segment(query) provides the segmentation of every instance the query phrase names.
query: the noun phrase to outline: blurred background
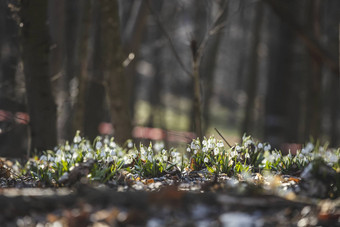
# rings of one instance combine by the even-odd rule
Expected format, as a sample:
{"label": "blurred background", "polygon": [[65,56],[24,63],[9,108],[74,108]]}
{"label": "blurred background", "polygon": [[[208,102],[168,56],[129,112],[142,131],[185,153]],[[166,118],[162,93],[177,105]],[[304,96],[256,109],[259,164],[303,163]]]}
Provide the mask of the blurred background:
{"label": "blurred background", "polygon": [[5,0],[0,2],[0,156],[24,157],[28,151],[51,149],[61,141],[72,140],[76,130],[81,130],[81,135],[93,140],[97,135],[113,135],[122,145],[127,138],[133,138],[137,141],[162,140],[169,146],[180,146],[201,134],[208,136],[214,134],[219,137],[213,128],[217,128],[230,143],[238,142],[245,132],[260,140],[269,142],[276,148],[297,146],[311,139],[329,143],[332,147],[340,145],[340,105],[339,56],[340,0],[245,0],[122,0],[118,1],[106,0],[97,1],[93,0]]}

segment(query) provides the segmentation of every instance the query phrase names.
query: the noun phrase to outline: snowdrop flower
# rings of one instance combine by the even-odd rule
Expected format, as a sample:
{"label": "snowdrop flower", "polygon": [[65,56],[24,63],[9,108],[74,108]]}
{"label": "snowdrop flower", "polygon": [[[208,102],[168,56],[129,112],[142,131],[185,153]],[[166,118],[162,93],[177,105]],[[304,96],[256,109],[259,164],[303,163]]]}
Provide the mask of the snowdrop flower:
{"label": "snowdrop flower", "polygon": [[190,147],[191,149],[195,149],[196,145],[195,146],[194,142],[191,142]]}
{"label": "snowdrop flower", "polygon": [[55,163],[57,163],[61,162],[61,157],[59,156],[58,155],[55,159]]}
{"label": "snowdrop flower", "polygon": [[191,150],[189,146],[186,150],[187,152],[191,152]]}
{"label": "snowdrop flower", "polygon": [[70,151],[71,148],[67,140],[64,150],[65,148],[65,151]]}
{"label": "snowdrop flower", "polygon": [[112,148],[116,148],[117,145],[116,144],[114,141],[110,141],[109,146]]}
{"label": "snowdrop flower", "polygon": [[305,148],[305,151],[308,153],[312,152],[314,148],[314,145],[313,144],[309,142],[309,144],[308,142]]}
{"label": "snowdrop flower", "polygon": [[75,151],[72,156],[73,161],[74,160],[77,159],[78,155],[77,151],[76,153]]}
{"label": "snowdrop flower", "polygon": [[241,147],[237,145],[235,149],[236,149],[237,152],[240,152],[241,151]]}
{"label": "snowdrop flower", "polygon": [[220,150],[216,147],[214,150],[214,154],[215,156],[218,155],[219,151]]}
{"label": "snowdrop flower", "polygon": [[151,154],[149,154],[148,157],[148,161],[152,162],[153,160],[153,158]]}
{"label": "snowdrop flower", "polygon": [[273,152],[272,156],[274,157],[274,160],[280,159],[281,158],[281,154],[278,152]]}
{"label": "snowdrop flower", "polygon": [[117,155],[116,154],[115,150],[113,149],[110,150],[110,155],[113,156]]}
{"label": "snowdrop flower", "polygon": [[133,142],[129,141],[127,145],[128,148],[132,148],[133,146]]}
{"label": "snowdrop flower", "polygon": [[244,144],[245,147],[247,147],[251,145],[252,143],[253,145],[253,141],[251,140],[247,140]]}
{"label": "snowdrop flower", "polygon": [[90,152],[89,152],[84,156],[88,159],[93,159],[93,154]]}
{"label": "snowdrop flower", "polygon": [[95,146],[98,151],[102,146],[102,142],[101,141],[97,141]]}
{"label": "snowdrop flower", "polygon": [[174,153],[173,157],[177,157],[176,158],[180,157],[180,153],[178,152],[174,152]]}
{"label": "snowdrop flower", "polygon": [[262,149],[263,148],[263,144],[261,143],[259,143],[257,147],[260,149]]}
{"label": "snowdrop flower", "polygon": [[108,144],[105,144],[104,150],[107,154],[108,153],[110,152],[110,148],[106,145]]}
{"label": "snowdrop flower", "polygon": [[163,157],[163,161],[165,162],[169,159],[168,158],[165,154]]}
{"label": "snowdrop flower", "polygon": [[112,156],[108,156],[106,160],[107,163],[109,163],[113,161],[113,157]]}
{"label": "snowdrop flower", "polygon": [[304,157],[305,156],[301,153],[300,154],[299,152],[298,157],[301,161]]}
{"label": "snowdrop flower", "polygon": [[104,144],[109,144],[110,141],[109,140],[108,136],[105,136],[104,141],[103,140]]}
{"label": "snowdrop flower", "polygon": [[202,150],[204,153],[208,151],[208,148],[207,147],[203,147]]}
{"label": "snowdrop flower", "polygon": [[222,141],[221,140],[218,144],[217,142],[217,147],[221,148],[225,146],[224,145]]}
{"label": "snowdrop flower", "polygon": [[250,158],[250,156],[248,152],[245,154],[245,158]]}
{"label": "snowdrop flower", "polygon": [[233,158],[237,155],[236,151],[232,150],[230,153],[230,157]]}
{"label": "snowdrop flower", "polygon": [[80,134],[80,133],[79,129],[76,133],[76,135],[73,140],[74,143],[80,143],[81,142],[81,138],[79,134]]}
{"label": "snowdrop flower", "polygon": [[145,156],[146,152],[143,146],[142,148],[141,146],[140,151],[143,156],[144,154]]}
{"label": "snowdrop flower", "polygon": [[204,159],[205,164],[206,163],[210,160],[206,157]]}
{"label": "snowdrop flower", "polygon": [[271,145],[269,144],[264,146],[264,151],[270,151],[271,149]]}
{"label": "snowdrop flower", "polygon": [[61,155],[63,153],[59,148],[56,153],[57,156]]}
{"label": "snowdrop flower", "polygon": [[234,150],[232,150],[230,154],[230,157],[233,158],[237,155],[236,151]]}
{"label": "snowdrop flower", "polygon": [[205,147],[207,145],[207,141],[205,140],[203,140],[202,143]]}
{"label": "snowdrop flower", "polygon": [[208,142],[208,148],[210,149],[214,148],[214,143],[213,143],[209,141]]}
{"label": "snowdrop flower", "polygon": [[271,163],[273,163],[275,160],[275,156],[273,155],[269,155],[266,160],[267,161]]}
{"label": "snowdrop flower", "polygon": [[161,142],[158,142],[154,144],[154,148],[156,152],[157,150],[157,152],[161,150],[164,146]]}
{"label": "snowdrop flower", "polygon": [[191,149],[197,149],[200,147],[196,144],[195,144],[194,140],[191,144]]}
{"label": "snowdrop flower", "polygon": [[194,153],[194,154],[198,154],[196,153],[198,152],[195,148]]}
{"label": "snowdrop flower", "polygon": [[93,150],[92,149],[91,145],[89,141],[87,141],[85,147],[85,149],[83,150],[89,151]]}
{"label": "snowdrop flower", "polygon": [[211,142],[209,143],[215,144],[216,143],[216,139],[211,137],[210,137],[208,141],[208,143]]}
{"label": "snowdrop flower", "polygon": [[74,144],[73,147],[72,151],[74,152],[74,151],[78,149],[78,144]]}
{"label": "snowdrop flower", "polygon": [[167,151],[164,149],[162,149],[162,154],[165,155]]}
{"label": "snowdrop flower", "polygon": [[324,158],[326,162],[332,163],[336,163],[338,162],[338,158],[337,155],[329,151],[326,151],[325,156]]}
{"label": "snowdrop flower", "polygon": [[292,159],[292,155],[290,151],[289,150],[289,154],[286,156],[290,159]]}
{"label": "snowdrop flower", "polygon": [[128,156],[124,156],[124,162],[125,164],[129,164],[132,163],[132,158]]}
{"label": "snowdrop flower", "polygon": [[303,162],[307,163],[308,161],[307,157],[305,156],[304,155]]}
{"label": "snowdrop flower", "polygon": [[106,153],[103,149],[100,154],[100,157],[105,158],[106,157]]}
{"label": "snowdrop flower", "polygon": [[40,158],[40,161],[47,161],[47,157],[44,155],[43,154]]}

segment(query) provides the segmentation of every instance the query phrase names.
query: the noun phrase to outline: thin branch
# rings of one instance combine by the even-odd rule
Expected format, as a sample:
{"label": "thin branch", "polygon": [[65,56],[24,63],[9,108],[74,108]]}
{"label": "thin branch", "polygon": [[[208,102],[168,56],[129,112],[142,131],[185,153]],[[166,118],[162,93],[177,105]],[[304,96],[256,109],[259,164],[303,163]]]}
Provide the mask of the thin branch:
{"label": "thin branch", "polygon": [[218,128],[214,128],[215,130],[219,135],[227,144],[229,147],[230,149],[232,147],[228,142],[223,136],[217,129]]}
{"label": "thin branch", "polygon": [[224,9],[220,9],[217,16],[215,17],[213,22],[210,26],[210,27],[198,49],[197,54],[198,52],[198,59],[197,57],[199,64],[203,55],[203,52],[209,40],[210,36],[215,34],[225,27],[226,24],[224,22],[220,22],[221,18],[226,16],[226,7],[225,3],[222,7]]}
{"label": "thin branch", "polygon": [[150,0],[147,0],[147,5],[151,13],[155,19],[158,26],[167,39],[170,45],[170,49],[171,49],[177,61],[180,65],[182,69],[188,76],[192,77],[192,73],[186,68],[183,62],[178,54],[178,52],[175,47],[171,38],[169,34],[166,30],[161,21],[157,13],[153,10],[149,1]]}

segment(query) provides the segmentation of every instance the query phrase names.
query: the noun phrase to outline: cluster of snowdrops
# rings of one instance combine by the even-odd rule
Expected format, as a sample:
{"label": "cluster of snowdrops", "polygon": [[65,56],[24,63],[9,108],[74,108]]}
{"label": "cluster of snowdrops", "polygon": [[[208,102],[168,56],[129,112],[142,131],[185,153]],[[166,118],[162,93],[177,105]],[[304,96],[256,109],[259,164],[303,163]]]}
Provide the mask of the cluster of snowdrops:
{"label": "cluster of snowdrops", "polygon": [[256,141],[249,136],[244,135],[241,142],[231,147],[227,146],[223,141],[212,137],[201,140],[195,139],[188,145],[185,152],[180,152],[173,148],[166,150],[162,142],[157,142],[148,146],[142,144],[136,145],[132,141],[128,141],[121,147],[115,142],[113,137],[98,137],[92,142],[80,136],[79,130],[75,136],[72,143],[68,142],[59,146],[53,151],[49,150],[45,152],[41,156],[37,156],[27,162],[27,164],[21,168],[21,173],[25,175],[30,175],[43,182],[49,184],[58,184],[61,178],[78,166],[91,160],[94,163],[86,176],[89,181],[97,181],[103,183],[116,178],[120,170],[125,170],[137,177],[142,178],[146,178],[159,177],[174,171],[181,174],[188,172],[195,171],[206,170],[213,174],[219,174],[223,173],[232,176],[237,174],[246,172],[251,173],[255,172],[268,171],[285,174],[300,170],[316,159],[321,159],[334,169],[338,171],[340,168],[340,149],[332,150],[318,144],[308,143],[294,155],[290,153],[287,155],[282,155],[281,151],[273,149],[270,144]]}

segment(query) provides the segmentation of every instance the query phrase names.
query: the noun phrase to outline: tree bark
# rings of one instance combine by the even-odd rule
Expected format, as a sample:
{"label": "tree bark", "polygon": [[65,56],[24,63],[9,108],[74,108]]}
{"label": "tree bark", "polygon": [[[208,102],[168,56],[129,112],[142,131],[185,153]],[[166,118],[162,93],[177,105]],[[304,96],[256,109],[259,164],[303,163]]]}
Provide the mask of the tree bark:
{"label": "tree bark", "polygon": [[266,141],[272,144],[275,148],[279,148],[282,143],[288,142],[296,142],[297,125],[292,123],[289,115],[292,110],[295,112],[295,116],[297,123],[299,115],[294,107],[293,109],[294,102],[298,99],[293,94],[293,88],[291,85],[293,78],[291,66],[292,64],[294,54],[293,45],[296,41],[295,37],[290,31],[289,27],[273,14],[269,14],[270,19],[269,24],[270,33],[269,48],[268,76],[266,100],[265,113],[265,128],[264,132]]}
{"label": "tree bark", "polygon": [[80,23],[81,9],[79,1],[65,1],[65,26],[64,24],[65,31],[63,39],[64,39],[65,51],[64,55],[63,70],[63,75],[60,79],[59,83],[58,96],[59,96],[58,111],[57,126],[58,130],[58,138],[61,140],[70,140],[74,134],[72,125],[74,113],[74,107],[78,91],[78,85],[79,81],[78,77],[79,73],[79,62],[78,55],[80,39]]}
{"label": "tree bark", "polygon": [[[311,135],[314,139],[318,139],[320,135],[321,123],[322,107],[321,103],[322,89],[322,61],[318,55],[314,54],[315,53],[309,49],[310,61],[310,74],[308,78],[308,83],[307,90],[308,88],[307,103],[308,107],[306,113],[305,119],[307,120],[306,125],[305,138],[308,139]],[[320,0],[314,0],[309,2],[308,1],[307,12],[307,17],[309,31],[313,31],[314,38],[319,42],[320,38]]]}
{"label": "tree bark", "polygon": [[77,96],[77,100],[75,104],[75,107],[73,123],[73,131],[79,130],[84,133],[84,115],[86,106],[85,101],[86,93],[86,89],[88,81],[88,71],[89,39],[89,35],[91,20],[90,11],[91,5],[90,1],[81,1],[80,5],[81,15],[81,21],[79,30],[79,43],[78,57],[79,61],[79,78],[78,76],[79,85],[78,87],[79,91]]}
{"label": "tree bark", "polygon": [[100,1],[100,5],[102,34],[101,38],[102,62],[102,66],[105,79],[107,79],[106,87],[107,91],[111,115],[111,121],[113,125],[115,138],[121,144],[131,137],[132,128],[128,108],[129,108],[128,101],[126,80],[122,63],[123,63],[125,57],[121,43],[119,20],[119,10],[117,1],[106,0]]}
{"label": "tree bark", "polygon": [[240,133],[249,133],[252,128],[252,124],[253,120],[255,101],[257,89],[258,77],[258,69],[259,65],[258,58],[258,51],[260,40],[261,29],[262,25],[263,11],[263,7],[262,2],[257,2],[255,8],[255,16],[252,33],[251,44],[251,48],[249,58],[248,77],[246,81],[246,85],[247,101],[245,111],[245,115],[243,123],[242,132]]}
{"label": "tree bark", "polygon": [[17,22],[13,18],[13,14],[16,12],[11,12],[8,6],[6,1],[1,1],[0,4],[0,40],[0,98],[15,100],[16,94],[15,88],[16,88],[15,76],[18,63],[19,56],[18,35],[18,26]]}
{"label": "tree bark", "polygon": [[[93,1],[92,8],[92,21],[90,43],[89,60],[88,79],[86,82],[85,106],[84,111],[84,132],[85,136],[91,140],[98,136],[99,132],[98,128],[100,123],[104,120],[105,104],[105,90],[103,73],[102,62],[101,38],[102,34],[101,21],[101,13],[99,3],[99,1]],[[84,67],[82,72],[86,72]]]}
{"label": "tree bark", "polygon": [[28,109],[30,116],[31,137],[32,141],[32,148],[36,149],[40,151],[53,148],[57,144],[56,135],[56,107],[54,99],[52,95],[48,64],[49,42],[49,38],[47,26],[47,0],[27,0],[22,1],[21,12],[23,26],[22,31],[22,55],[26,85]]}
{"label": "tree bark", "polygon": [[[220,48],[220,44],[222,39],[223,31],[219,31],[214,34],[207,34],[210,36],[205,49],[205,52],[202,57],[201,65],[199,70],[202,76],[202,88],[203,92],[202,103],[202,113],[203,123],[202,134],[205,135],[209,127],[210,123],[210,102],[213,91],[213,87],[215,75],[214,75],[217,67],[216,64]],[[219,2],[216,7],[217,7],[216,11],[223,10],[224,12],[219,21],[220,24],[225,23],[228,17],[228,1],[223,0]],[[212,8],[212,15],[215,15],[215,10],[214,12]],[[198,11],[196,17],[201,16]],[[215,17],[211,16],[210,20],[213,20]],[[204,32],[209,33],[209,30]],[[199,24],[196,25],[198,28]]]}

